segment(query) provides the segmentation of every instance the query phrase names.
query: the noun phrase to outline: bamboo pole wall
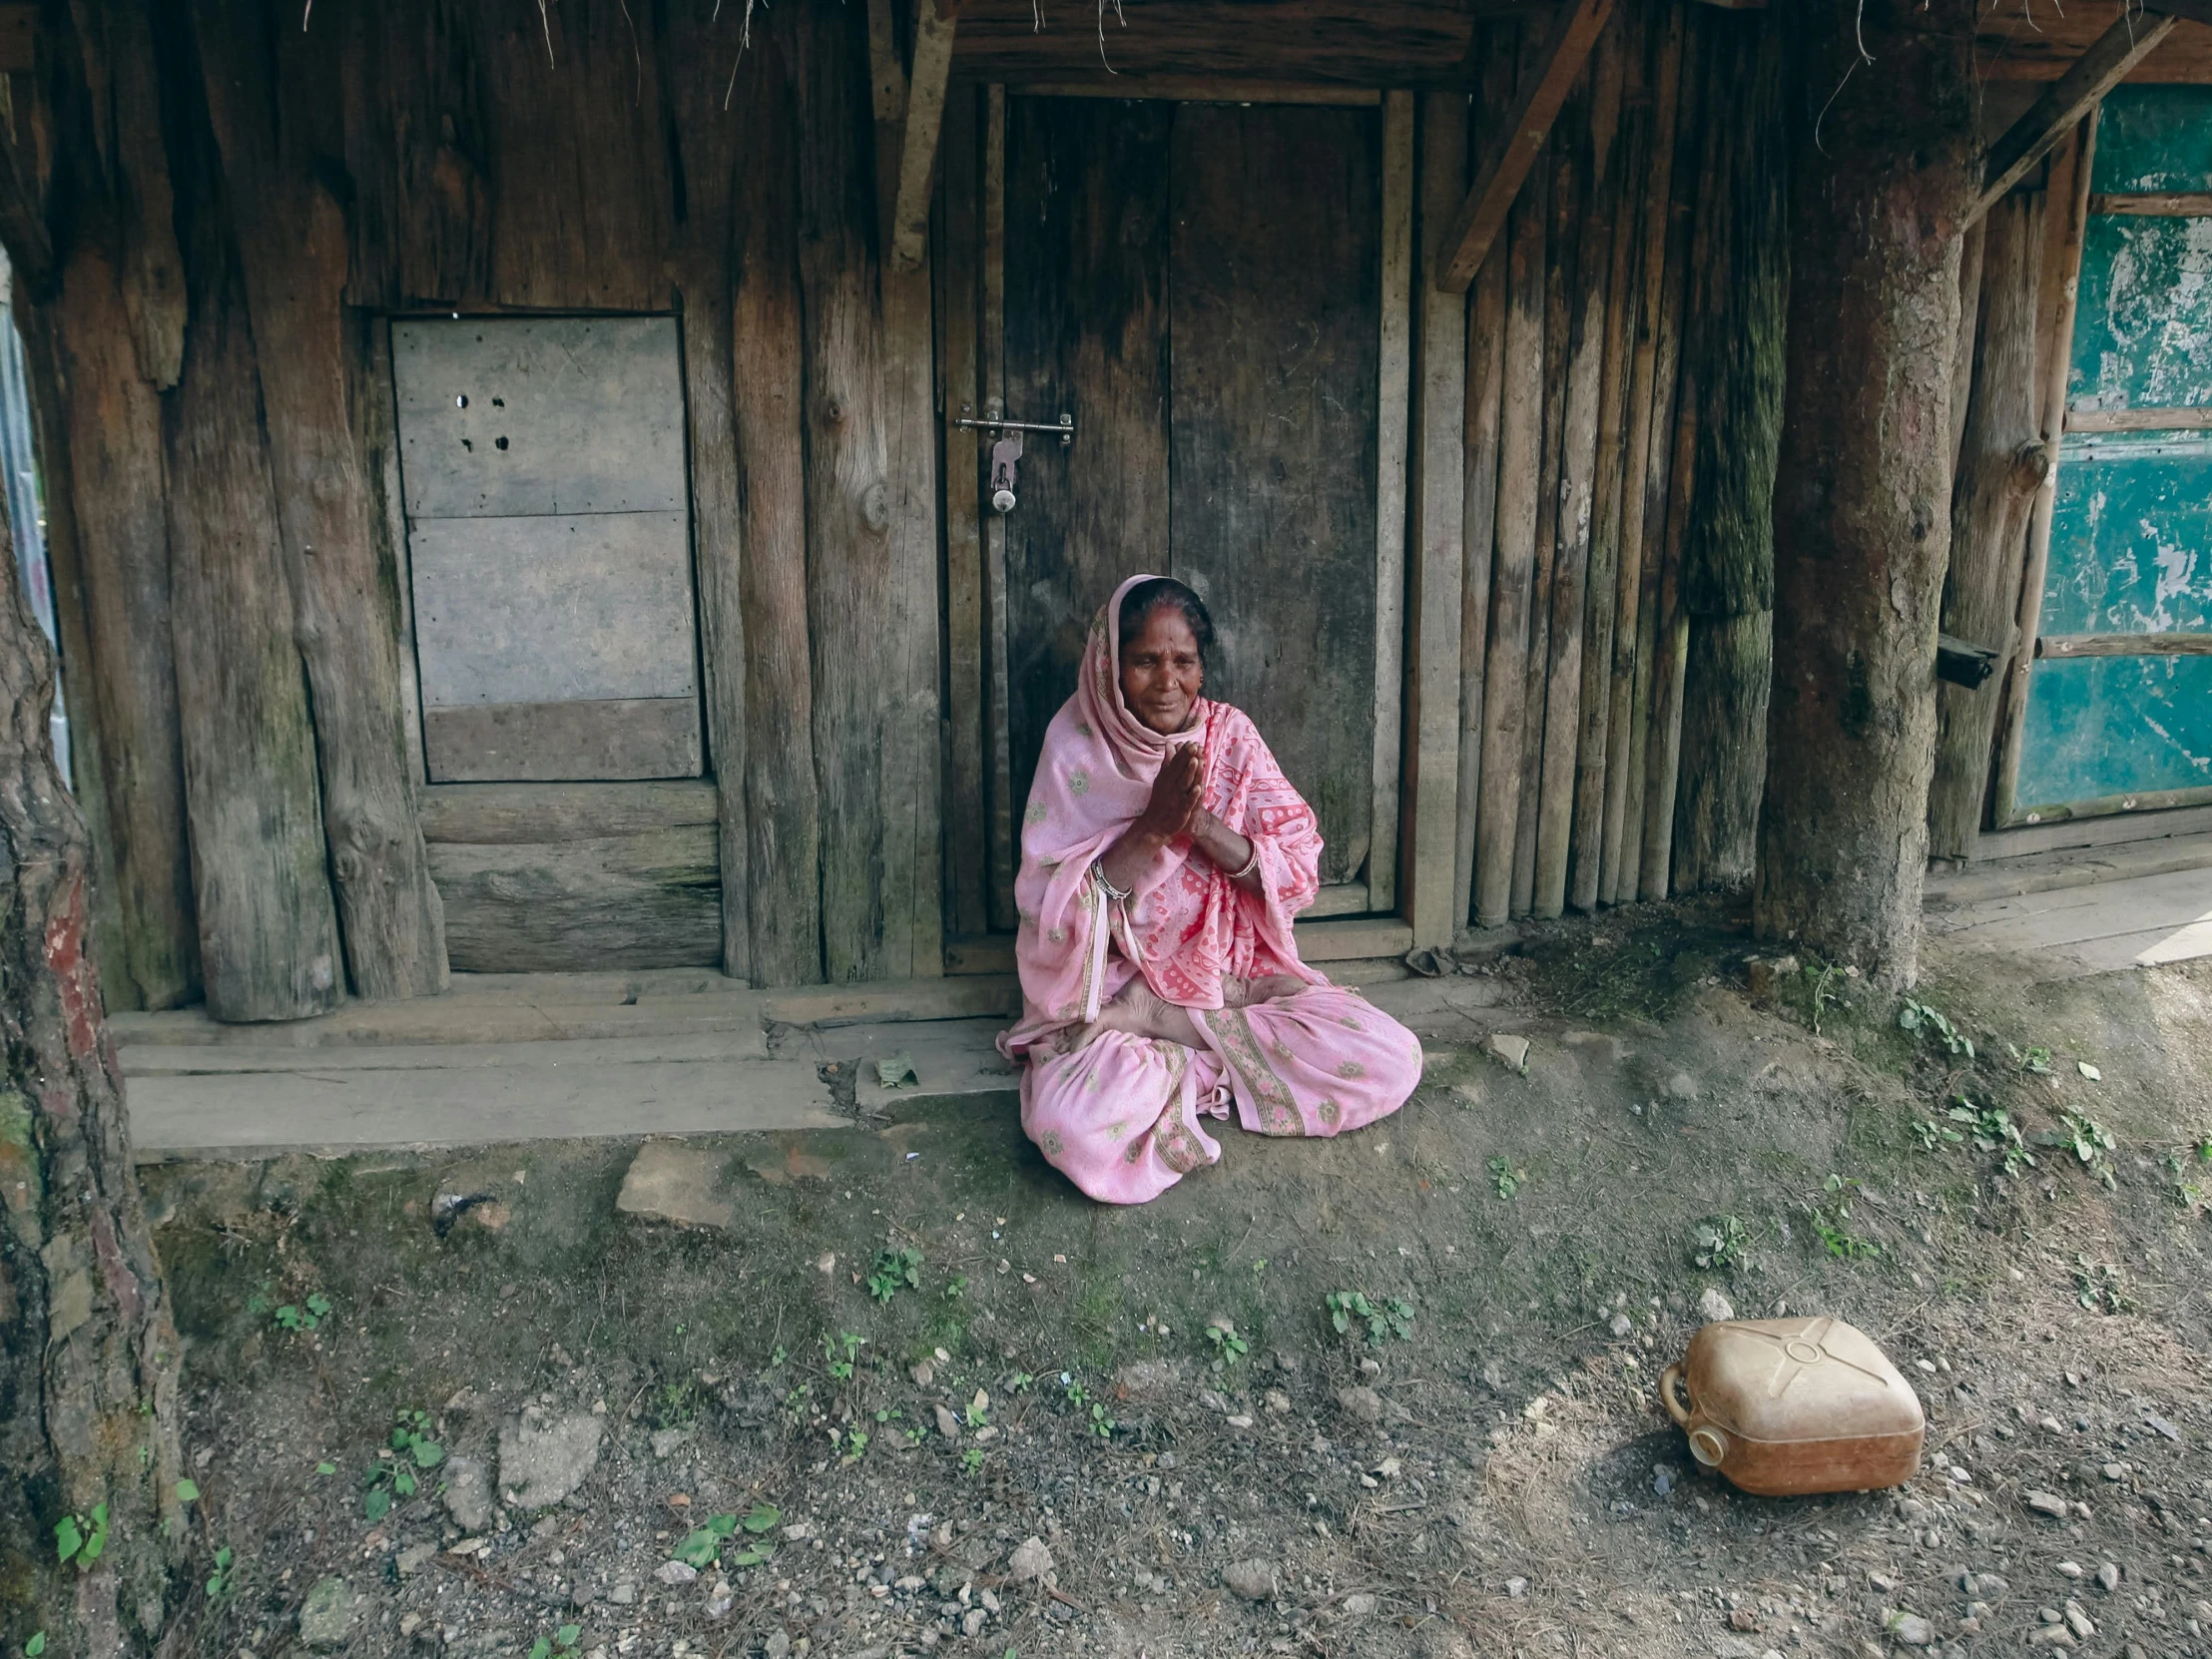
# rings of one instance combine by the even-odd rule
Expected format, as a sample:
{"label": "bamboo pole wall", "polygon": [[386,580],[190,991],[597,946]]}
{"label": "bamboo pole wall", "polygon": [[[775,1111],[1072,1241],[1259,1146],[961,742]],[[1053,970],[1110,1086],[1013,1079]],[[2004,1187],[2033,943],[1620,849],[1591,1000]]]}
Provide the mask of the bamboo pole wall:
{"label": "bamboo pole wall", "polygon": [[[1744,395],[1742,296],[1724,276],[1693,285],[1691,274],[1721,258],[1765,271],[1770,302],[1779,259],[1751,260],[1732,229],[1746,214],[1724,186],[1781,134],[1730,135],[1745,74],[1773,44],[1766,14],[1720,15],[1685,0],[1649,0],[1617,9],[1470,292],[1468,399],[1468,580],[1487,589],[1467,599],[1461,833],[1470,926],[1634,901],[1739,878],[1740,811],[1717,855],[1703,816],[1716,798],[1756,804],[1762,742],[1718,742],[1713,710],[1763,711],[1768,663],[1759,617],[1760,583],[1718,581],[1703,509],[1756,513],[1759,495],[1724,466]],[[1744,635],[1748,650],[1694,653],[1690,605],[1716,605],[1715,622]],[[1686,774],[1701,791],[1687,864],[1676,853],[1677,803]],[[1474,120],[1477,159],[1506,93],[1485,82]],[[1780,238],[1780,215],[1765,211],[1747,236]],[[1702,560],[1696,588],[1685,590],[1685,554],[1695,547]],[[1706,711],[1685,756],[1684,709]]]}

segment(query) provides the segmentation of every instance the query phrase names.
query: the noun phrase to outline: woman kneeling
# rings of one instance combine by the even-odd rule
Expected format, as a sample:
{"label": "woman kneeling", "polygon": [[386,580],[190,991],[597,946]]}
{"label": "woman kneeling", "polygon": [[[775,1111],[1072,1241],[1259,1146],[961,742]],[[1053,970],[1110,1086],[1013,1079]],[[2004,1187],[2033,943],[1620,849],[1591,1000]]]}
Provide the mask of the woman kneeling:
{"label": "woman kneeling", "polygon": [[1244,1129],[1268,1135],[1335,1136],[1395,1111],[1419,1082],[1420,1044],[1401,1026],[1299,960],[1292,918],[1316,898],[1321,840],[1314,812],[1290,785],[1247,715],[1201,696],[1213,626],[1198,595],[1176,581],[1139,575],[1124,583],[1093,622],[1073,695],[1050,723],[1025,815],[1016,891],[1024,1016],[998,1045],[1010,1059],[1024,1060],[1022,1126],[1047,1159],[1093,1198],[1144,1203],[1222,1152],[1201,1124],[1235,1109]]}

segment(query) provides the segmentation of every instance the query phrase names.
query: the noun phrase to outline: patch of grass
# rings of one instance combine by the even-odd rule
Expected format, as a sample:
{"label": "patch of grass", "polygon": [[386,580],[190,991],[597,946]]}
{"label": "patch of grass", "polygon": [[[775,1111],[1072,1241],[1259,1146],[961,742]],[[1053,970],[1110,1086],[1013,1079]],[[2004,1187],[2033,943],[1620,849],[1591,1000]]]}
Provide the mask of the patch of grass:
{"label": "patch of grass", "polygon": [[1978,1152],[2000,1154],[2003,1175],[2013,1177],[2022,1167],[2036,1167],[2036,1160],[2025,1144],[2016,1124],[2006,1110],[1997,1106],[1979,1107],[1964,1095],[1958,1095],[1944,1114],[1947,1119],[1962,1126]]}
{"label": "patch of grass", "polygon": [[1909,997],[1901,999],[1898,1023],[1900,1030],[1920,1034],[1924,1041],[1936,1041],[1950,1055],[1971,1062],[1975,1057],[1974,1044],[1949,1017],[1931,1004]]}

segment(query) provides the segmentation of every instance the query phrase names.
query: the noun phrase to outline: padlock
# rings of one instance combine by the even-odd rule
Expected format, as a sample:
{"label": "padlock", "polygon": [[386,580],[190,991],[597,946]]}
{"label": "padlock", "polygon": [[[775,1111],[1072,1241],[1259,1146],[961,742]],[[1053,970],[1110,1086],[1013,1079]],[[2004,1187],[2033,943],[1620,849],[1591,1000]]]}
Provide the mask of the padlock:
{"label": "padlock", "polygon": [[991,499],[991,504],[995,512],[1003,515],[1011,512],[1016,505],[1016,496],[1012,490],[1002,487],[994,490]]}
{"label": "padlock", "polygon": [[994,444],[992,452],[991,477],[991,503],[994,511],[1002,515],[1010,513],[1016,505],[1014,486],[1016,479],[1016,467],[1023,450],[1021,434],[1016,431],[1008,433]]}

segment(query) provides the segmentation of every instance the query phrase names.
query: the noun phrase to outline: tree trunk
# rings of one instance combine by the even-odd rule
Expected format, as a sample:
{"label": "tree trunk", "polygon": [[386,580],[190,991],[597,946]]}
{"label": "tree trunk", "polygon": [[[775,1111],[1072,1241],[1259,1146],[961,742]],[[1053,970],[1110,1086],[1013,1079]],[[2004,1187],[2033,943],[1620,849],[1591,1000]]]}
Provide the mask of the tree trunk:
{"label": "tree trunk", "polygon": [[1880,984],[1910,985],[1916,977],[1936,719],[1934,656],[1941,583],[1949,549],[1951,359],[1955,348],[1961,230],[1977,185],[1971,0],[1823,0],[1802,13],[1792,234],[1787,380],[1775,506],[1774,676],[1766,783],[1754,906],[1756,932],[1865,967]]}
{"label": "tree trunk", "polygon": [[1719,125],[1711,193],[1698,210],[1713,217],[1709,260],[1692,274],[1695,379],[1700,396],[1694,502],[1683,558],[1682,603],[1689,621],[1671,889],[1678,892],[1739,884],[1751,874],[1764,777],[1774,571],[1773,489],[1782,410],[1788,284],[1787,136],[1783,114],[1785,23],[1778,12],[1716,12],[1707,19],[1715,85],[1733,88],[1731,117]]}
{"label": "tree trunk", "polygon": [[[88,937],[89,844],[83,822],[54,765],[49,727],[54,660],[27,604],[4,533],[0,537],[0,1643],[17,1653],[42,1629],[52,1658],[151,1654],[165,1623],[183,1529],[177,1390],[178,1343],[134,1175],[121,1084]],[[72,1516],[81,1533],[105,1530],[104,1546],[91,1564],[58,1560],[56,1527]]]}

